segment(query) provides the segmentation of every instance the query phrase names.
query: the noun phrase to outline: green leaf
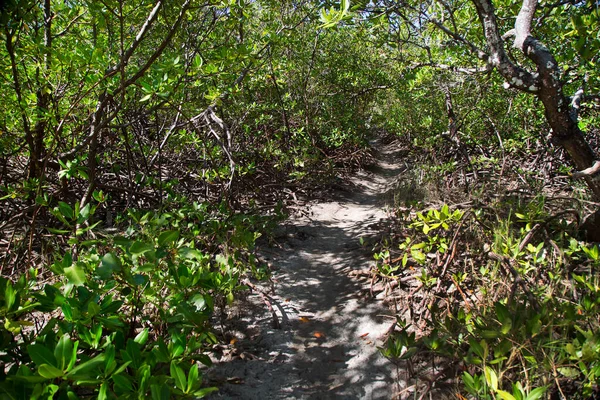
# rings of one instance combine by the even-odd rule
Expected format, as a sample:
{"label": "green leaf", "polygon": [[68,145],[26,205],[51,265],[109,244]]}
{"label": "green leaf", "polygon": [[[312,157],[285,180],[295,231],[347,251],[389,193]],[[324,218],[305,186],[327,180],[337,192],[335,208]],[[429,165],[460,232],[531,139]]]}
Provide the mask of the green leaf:
{"label": "green leaf", "polygon": [[177,365],[176,361],[172,361],[170,365],[170,372],[171,376],[174,380],[176,387],[183,391],[187,390],[186,389],[186,377],[184,372],[182,368]]}
{"label": "green leaf", "polygon": [[64,269],[64,273],[68,280],[70,284],[77,286],[83,285],[86,281],[86,275],[85,271],[82,266],[78,264],[75,264],[70,267]]}
{"label": "green leaf", "polygon": [[110,279],[114,272],[118,272],[122,270],[122,266],[121,261],[117,256],[112,253],[108,253],[103,256],[100,267],[96,268],[96,273],[101,279],[106,280]]}
{"label": "green leaf", "polygon": [[557,369],[560,374],[568,378],[574,379],[580,376],[580,372],[578,369],[570,367],[561,367]]}
{"label": "green leaf", "polygon": [[81,223],[85,221],[89,218],[91,207],[90,203],[88,203],[80,210],[79,215],[79,217],[78,222]]}
{"label": "green leaf", "polygon": [[62,370],[65,370],[71,361],[73,353],[73,344],[69,337],[64,333],[59,340],[55,348],[54,353],[57,363],[57,367]]}
{"label": "green leaf", "polygon": [[165,384],[161,384],[152,384],[150,388],[151,388],[151,394],[152,400],[167,400],[171,399],[169,387]]}
{"label": "green leaf", "polygon": [[57,366],[57,362],[56,358],[50,349],[41,344],[35,344],[27,346],[27,351],[30,357],[35,364],[39,366],[46,364]]}
{"label": "green leaf", "polygon": [[[81,378],[89,379],[96,378],[96,374],[99,371],[93,371],[98,369],[105,361],[105,354],[101,354],[73,368],[67,375],[68,377],[76,379],[83,379]],[[93,374],[91,374],[92,372],[97,372]]]}
{"label": "green leaf", "polygon": [[4,293],[5,308],[9,311],[13,311],[13,306],[17,305],[18,307],[18,302],[16,302],[17,298],[17,292],[10,281],[6,281],[6,287]]}
{"label": "green leaf", "polygon": [[488,366],[486,366],[484,370],[485,377],[488,384],[494,391],[498,391],[498,379],[496,374],[494,370]]}
{"label": "green leaf", "polygon": [[150,93],[144,96],[140,99],[140,102],[145,102],[151,99],[153,95],[154,94]]}
{"label": "green leaf", "polygon": [[108,384],[107,382],[103,382],[99,390],[97,400],[107,400],[108,398]]}
{"label": "green leaf", "polygon": [[135,241],[131,246],[129,250],[132,255],[141,255],[149,251],[151,251],[155,249],[152,245],[138,241]]}
{"label": "green leaf", "polygon": [[203,388],[194,392],[193,395],[198,398],[202,398],[211,393],[218,391],[218,388],[216,387],[206,387],[208,388]]}
{"label": "green leaf", "polygon": [[188,374],[187,385],[186,393],[190,393],[194,387],[197,383],[201,383],[199,380],[199,374],[198,365],[194,364],[190,369]]}
{"label": "green leaf", "polygon": [[507,392],[502,390],[499,390],[495,393],[503,400],[516,400],[514,396],[511,394]]}
{"label": "green leaf", "polygon": [[60,212],[66,219],[71,220],[74,218],[74,212],[72,207],[68,204],[64,202],[60,201],[59,201],[58,205],[58,209]]}
{"label": "green leaf", "polygon": [[150,329],[146,328],[139,333],[138,333],[134,339],[134,342],[141,344],[139,345],[143,345],[147,342],[149,334],[149,330]]}
{"label": "green leaf", "polygon": [[126,392],[125,393],[134,391],[133,390],[133,386],[131,382],[126,376],[122,375],[118,374],[120,375],[113,375],[112,377],[113,383],[114,381],[115,388],[122,392]]}
{"label": "green leaf", "polygon": [[547,389],[547,387],[540,387],[533,390],[529,393],[525,399],[526,400],[537,400],[541,398],[545,393]]}
{"label": "green leaf", "polygon": [[38,369],[38,373],[43,377],[47,379],[54,379],[63,376],[63,371],[52,365],[46,364],[41,364]]}
{"label": "green leaf", "polygon": [[4,381],[6,382],[0,382],[0,394],[1,398],[9,400],[17,400],[18,398],[16,393],[15,392],[13,385],[8,382]]}
{"label": "green leaf", "polygon": [[163,247],[178,240],[179,236],[179,231],[177,230],[170,230],[161,233],[158,238],[158,242],[159,246],[163,246]]}
{"label": "green leaf", "polygon": [[117,272],[121,271],[122,267],[122,265],[120,259],[115,255],[112,252],[106,253],[102,259],[102,265],[107,267],[116,272]]}

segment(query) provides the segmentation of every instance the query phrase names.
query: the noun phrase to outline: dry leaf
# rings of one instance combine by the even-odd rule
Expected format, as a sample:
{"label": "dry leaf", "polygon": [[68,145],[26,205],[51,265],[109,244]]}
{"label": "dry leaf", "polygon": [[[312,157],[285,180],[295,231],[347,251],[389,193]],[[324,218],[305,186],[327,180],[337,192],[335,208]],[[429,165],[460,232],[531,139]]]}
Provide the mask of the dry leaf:
{"label": "dry leaf", "polygon": [[238,340],[237,338],[232,338],[229,343],[232,345],[236,344]]}
{"label": "dry leaf", "polygon": [[303,316],[305,317],[300,317],[299,320],[303,323],[305,323],[310,322],[310,318],[308,317]]}
{"label": "dry leaf", "polygon": [[316,338],[321,339],[325,339],[326,335],[324,333],[316,331],[313,335]]}
{"label": "dry leaf", "polygon": [[368,332],[361,335],[359,336],[364,339],[366,337],[370,334],[368,333]]}

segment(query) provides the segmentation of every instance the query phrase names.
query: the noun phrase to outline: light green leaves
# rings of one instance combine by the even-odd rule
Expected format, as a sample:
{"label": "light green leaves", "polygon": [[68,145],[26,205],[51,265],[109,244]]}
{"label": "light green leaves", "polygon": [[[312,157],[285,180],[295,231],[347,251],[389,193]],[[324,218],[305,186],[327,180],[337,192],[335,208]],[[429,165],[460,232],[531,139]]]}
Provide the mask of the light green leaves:
{"label": "light green leaves", "polygon": [[76,263],[71,266],[64,269],[64,273],[68,280],[70,284],[75,286],[79,286],[84,285],[87,279],[85,270],[82,265],[78,263]]}
{"label": "light green leaves", "polygon": [[322,23],[321,28],[330,28],[335,26],[341,22],[342,20],[347,19],[350,15],[349,8],[350,10],[350,0],[341,0],[340,5],[340,9],[338,10],[332,7],[328,10],[322,9],[321,8],[320,19]]}

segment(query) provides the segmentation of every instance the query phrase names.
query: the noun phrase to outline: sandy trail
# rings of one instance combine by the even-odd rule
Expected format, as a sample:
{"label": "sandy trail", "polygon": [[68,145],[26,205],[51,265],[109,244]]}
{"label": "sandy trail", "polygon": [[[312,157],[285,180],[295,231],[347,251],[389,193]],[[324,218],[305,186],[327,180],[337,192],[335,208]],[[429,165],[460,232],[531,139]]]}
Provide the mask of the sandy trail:
{"label": "sandy trail", "polygon": [[234,350],[217,361],[206,375],[208,380],[220,386],[220,391],[210,398],[271,399],[390,399],[393,393],[395,375],[393,366],[379,354],[376,346],[381,344],[381,339],[394,321],[392,313],[386,306],[364,295],[364,284],[349,275],[352,271],[366,268],[373,263],[371,255],[360,246],[359,237],[375,233],[371,228],[386,216],[386,200],[383,194],[389,190],[402,168],[398,155],[392,146],[381,146],[375,142],[378,153],[379,165],[354,175],[350,190],[337,192],[333,201],[320,201],[310,205],[307,215],[289,220],[280,229],[279,239],[280,247],[261,249],[262,256],[273,265],[274,292],[269,294],[281,324],[279,328],[274,328],[271,316],[258,295],[250,295],[250,307],[240,312]]}

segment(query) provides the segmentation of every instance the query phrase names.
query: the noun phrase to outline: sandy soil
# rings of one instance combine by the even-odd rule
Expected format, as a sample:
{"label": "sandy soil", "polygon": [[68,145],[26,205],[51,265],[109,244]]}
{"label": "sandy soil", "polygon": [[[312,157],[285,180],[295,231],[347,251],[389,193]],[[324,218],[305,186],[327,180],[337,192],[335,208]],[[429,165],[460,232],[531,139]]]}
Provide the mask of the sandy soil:
{"label": "sandy soil", "polygon": [[278,246],[262,248],[259,253],[273,266],[273,288],[265,288],[277,315],[279,326],[273,322],[273,317],[258,293],[251,294],[229,322],[231,345],[222,349],[222,355],[205,375],[208,382],[221,388],[211,399],[389,399],[394,395],[396,374],[393,365],[379,354],[377,349],[394,320],[393,313],[378,301],[365,295],[364,284],[352,276],[351,272],[368,268],[373,262],[370,252],[360,245],[359,238],[375,234],[386,214],[386,194],[404,167],[393,146],[381,146],[377,142],[379,164],[353,177],[350,185],[335,192],[330,200],[311,203],[306,214],[287,221],[276,235]]}

